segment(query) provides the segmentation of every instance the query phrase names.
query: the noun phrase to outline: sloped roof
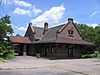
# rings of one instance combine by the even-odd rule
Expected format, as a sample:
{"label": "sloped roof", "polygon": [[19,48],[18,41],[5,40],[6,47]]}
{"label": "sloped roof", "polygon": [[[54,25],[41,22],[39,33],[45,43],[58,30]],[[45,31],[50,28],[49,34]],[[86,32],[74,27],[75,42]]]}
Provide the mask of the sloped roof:
{"label": "sloped roof", "polygon": [[74,44],[78,44],[81,45],[79,44],[84,45],[94,45],[94,44],[83,40],[75,39],[64,37],[60,37],[55,39],[42,41],[35,42],[38,43],[61,43]]}
{"label": "sloped roof", "polygon": [[35,36],[36,39],[40,39],[42,37],[43,33],[43,28],[39,27],[37,27],[33,26],[33,28],[35,32],[34,36]]}
{"label": "sloped roof", "polygon": [[31,43],[31,39],[30,41],[29,37],[16,36],[11,36],[10,39],[12,43]]}
{"label": "sloped roof", "polygon": [[65,43],[72,44],[76,44],[87,45],[85,44],[89,45],[93,45],[94,44],[83,40],[75,39],[64,37],[60,37],[56,39],[55,42],[58,43]]}
{"label": "sloped roof", "polygon": [[40,41],[36,42],[37,43],[65,43],[72,44],[76,44],[87,45],[85,44],[89,45],[87,44],[92,45],[93,45],[93,44],[83,40],[75,39],[76,38],[72,39],[74,38],[64,36],[60,37],[56,37],[57,35],[57,30],[60,31],[58,30],[62,31],[62,29],[63,29],[69,24],[63,24],[58,26],[57,26],[49,29],[47,33],[45,34],[44,35]]}
{"label": "sloped roof", "polygon": [[50,28],[49,29],[47,33],[43,35],[42,40],[41,38],[40,42],[47,41],[54,41],[56,38],[56,34],[57,30],[58,30],[64,26],[66,24],[63,24],[58,26]]}
{"label": "sloped roof", "polygon": [[[36,27],[31,25],[32,31],[33,33],[34,31],[34,35],[35,39],[41,39],[39,41],[35,41],[32,43],[62,43],[75,44],[83,44],[81,45],[89,44],[93,44],[91,43],[90,43],[80,39],[81,40],[73,38],[64,36],[57,37],[57,30],[60,35],[60,31],[61,32],[67,27],[69,23],[66,24],[62,24],[48,29],[49,30],[45,32],[47,33],[43,34],[44,30],[44,28]],[[11,36],[11,40],[12,42],[21,43],[31,43],[31,41],[28,36],[26,37],[15,36]]]}

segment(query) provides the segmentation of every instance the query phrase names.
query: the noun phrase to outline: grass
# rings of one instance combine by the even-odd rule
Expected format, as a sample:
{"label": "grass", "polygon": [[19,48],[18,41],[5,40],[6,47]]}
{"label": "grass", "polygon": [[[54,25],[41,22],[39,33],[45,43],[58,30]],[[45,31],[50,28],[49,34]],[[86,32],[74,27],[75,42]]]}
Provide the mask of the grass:
{"label": "grass", "polygon": [[0,61],[4,61],[4,59],[0,57]]}

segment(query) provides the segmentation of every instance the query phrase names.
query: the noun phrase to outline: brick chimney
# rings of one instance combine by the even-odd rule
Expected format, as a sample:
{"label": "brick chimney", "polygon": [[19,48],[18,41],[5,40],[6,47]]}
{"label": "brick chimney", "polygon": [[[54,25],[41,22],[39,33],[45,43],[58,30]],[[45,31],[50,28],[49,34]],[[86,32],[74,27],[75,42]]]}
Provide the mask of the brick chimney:
{"label": "brick chimney", "polygon": [[73,23],[73,19],[72,18],[68,18],[68,23]]}
{"label": "brick chimney", "polygon": [[32,23],[30,21],[29,26],[32,26]]}
{"label": "brick chimney", "polygon": [[44,30],[43,34],[45,34],[48,30],[48,23],[46,21],[44,24]]}

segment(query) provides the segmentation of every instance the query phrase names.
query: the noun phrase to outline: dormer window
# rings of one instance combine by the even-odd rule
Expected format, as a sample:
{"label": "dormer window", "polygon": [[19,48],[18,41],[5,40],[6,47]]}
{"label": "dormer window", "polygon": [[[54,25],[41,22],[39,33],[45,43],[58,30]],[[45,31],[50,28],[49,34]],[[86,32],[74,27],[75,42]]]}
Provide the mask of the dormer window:
{"label": "dormer window", "polygon": [[72,26],[68,31],[69,36],[73,36],[74,31]]}
{"label": "dormer window", "polygon": [[39,39],[35,39],[35,41],[39,41]]}

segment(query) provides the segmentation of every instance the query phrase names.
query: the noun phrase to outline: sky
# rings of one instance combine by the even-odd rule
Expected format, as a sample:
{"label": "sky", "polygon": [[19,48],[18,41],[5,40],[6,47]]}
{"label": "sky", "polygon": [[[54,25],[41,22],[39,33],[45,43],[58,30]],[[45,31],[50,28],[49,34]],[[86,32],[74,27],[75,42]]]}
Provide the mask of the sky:
{"label": "sky", "polygon": [[24,36],[25,33],[27,29],[29,23],[32,22],[32,25],[35,26],[39,27],[43,27],[44,22],[48,22],[50,28],[51,27],[56,26],[63,23],[66,23],[68,18],[73,18],[75,23],[87,24],[87,25],[95,27],[96,26],[99,24],[100,24],[100,0],[0,0],[0,19],[3,15],[4,17],[7,13],[7,15],[11,16],[12,28],[14,29],[14,33],[13,35],[19,34],[23,36]]}

